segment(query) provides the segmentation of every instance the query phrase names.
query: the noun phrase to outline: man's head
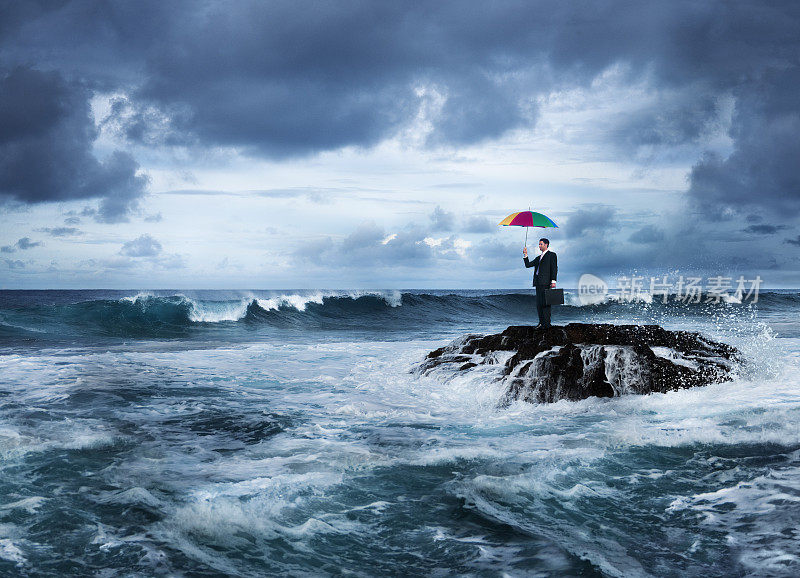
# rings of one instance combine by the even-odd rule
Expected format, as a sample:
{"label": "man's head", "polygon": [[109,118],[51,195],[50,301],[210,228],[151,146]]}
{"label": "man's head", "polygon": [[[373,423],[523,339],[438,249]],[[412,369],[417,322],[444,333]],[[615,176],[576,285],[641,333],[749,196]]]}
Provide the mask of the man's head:
{"label": "man's head", "polygon": [[541,252],[543,252],[549,248],[549,240],[546,238],[541,238],[539,241],[539,248]]}

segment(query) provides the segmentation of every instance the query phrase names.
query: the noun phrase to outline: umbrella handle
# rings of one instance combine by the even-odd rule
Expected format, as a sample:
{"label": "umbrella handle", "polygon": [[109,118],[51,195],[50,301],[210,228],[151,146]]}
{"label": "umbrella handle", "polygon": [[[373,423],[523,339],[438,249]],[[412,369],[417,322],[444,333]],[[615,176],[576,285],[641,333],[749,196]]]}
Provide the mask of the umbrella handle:
{"label": "umbrella handle", "polygon": [[[526,247],[527,247],[527,243],[528,233],[529,227],[525,227],[526,231],[525,246]],[[531,205],[529,205],[529,213],[531,210]]]}

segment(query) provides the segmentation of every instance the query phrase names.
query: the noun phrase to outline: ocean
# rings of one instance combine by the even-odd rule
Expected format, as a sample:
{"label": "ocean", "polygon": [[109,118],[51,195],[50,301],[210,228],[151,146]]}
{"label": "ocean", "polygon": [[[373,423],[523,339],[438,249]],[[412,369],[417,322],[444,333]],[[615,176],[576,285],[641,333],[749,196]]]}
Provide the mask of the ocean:
{"label": "ocean", "polygon": [[469,333],[498,333],[510,325],[536,324],[535,299],[531,291],[0,291],[0,576],[369,576],[392,575],[555,576],[798,576],[800,567],[800,290],[762,290],[757,302],[684,303],[606,298],[601,304],[581,305],[574,292],[567,292],[567,305],[554,308],[553,322],[660,324],[667,329],[696,331],[739,348],[746,359],[730,382],[671,393],[498,408],[503,388],[496,366],[434,379],[412,372],[428,352]]}

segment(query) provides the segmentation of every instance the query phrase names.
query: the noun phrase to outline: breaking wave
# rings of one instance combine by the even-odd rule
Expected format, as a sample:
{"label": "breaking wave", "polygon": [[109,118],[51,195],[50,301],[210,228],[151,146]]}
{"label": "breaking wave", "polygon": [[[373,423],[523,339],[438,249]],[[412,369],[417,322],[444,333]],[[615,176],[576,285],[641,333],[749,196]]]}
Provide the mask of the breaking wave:
{"label": "breaking wave", "polygon": [[[182,337],[196,330],[265,325],[278,328],[373,329],[398,327],[423,329],[434,324],[482,321],[489,323],[528,323],[535,319],[536,299],[534,292],[466,291],[305,291],[271,292],[256,291],[247,293],[207,292],[199,296],[180,293],[166,294],[148,292],[71,302],[69,296],[56,299],[0,304],[0,340],[36,340],[45,335],[56,336],[68,333],[122,337]],[[685,303],[672,300],[651,299],[646,295],[628,301],[610,293],[598,304],[582,304],[575,292],[565,292],[566,304],[559,308],[558,316],[562,319],[597,316],[611,318],[644,313],[653,318],[718,315],[746,311],[755,308],[773,315],[794,314],[800,306],[800,294],[763,292],[756,304],[731,300],[716,302],[703,295],[698,303]]]}

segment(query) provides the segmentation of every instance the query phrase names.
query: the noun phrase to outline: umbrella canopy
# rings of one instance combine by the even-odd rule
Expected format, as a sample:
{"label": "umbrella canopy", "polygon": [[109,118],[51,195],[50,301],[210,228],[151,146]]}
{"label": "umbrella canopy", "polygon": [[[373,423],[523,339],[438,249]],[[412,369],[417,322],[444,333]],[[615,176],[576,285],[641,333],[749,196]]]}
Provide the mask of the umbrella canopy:
{"label": "umbrella canopy", "polygon": [[508,216],[499,223],[499,225],[510,226],[536,227],[549,228],[558,228],[554,221],[545,215],[537,212],[527,211],[521,211]]}

